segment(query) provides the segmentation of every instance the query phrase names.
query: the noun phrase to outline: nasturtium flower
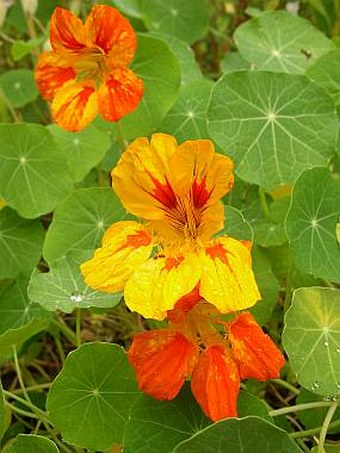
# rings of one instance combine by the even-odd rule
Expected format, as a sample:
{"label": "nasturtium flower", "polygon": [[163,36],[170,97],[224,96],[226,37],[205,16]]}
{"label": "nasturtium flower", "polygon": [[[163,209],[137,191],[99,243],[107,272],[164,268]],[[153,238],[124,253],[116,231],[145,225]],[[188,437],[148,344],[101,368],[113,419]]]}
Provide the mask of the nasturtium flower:
{"label": "nasturtium flower", "polygon": [[50,23],[50,38],[52,51],[41,53],[35,72],[35,77],[38,88],[45,99],[52,101],[51,108],[53,118],[56,123],[63,128],[70,131],[78,131],[84,128],[99,114],[107,121],[116,121],[136,109],[143,95],[143,82],[127,67],[133,58],[137,47],[136,35],[128,20],[121,15],[115,8],[105,5],[94,5],[84,24],[72,13],[65,9],[57,7],[52,15]]}
{"label": "nasturtium flower", "polygon": [[220,320],[221,316],[217,309],[200,298],[195,289],[191,294],[179,300],[174,309],[168,312],[169,325],[165,328],[139,333],[134,338],[128,354],[129,360],[135,371],[140,390],[159,400],[170,400],[176,396],[187,378],[191,377],[191,387],[192,393],[206,415],[214,421],[229,417],[237,417],[237,400],[241,379],[252,378],[262,381],[278,377],[284,362],[284,358],[280,351],[270,338],[262,330],[250,313],[245,312],[238,315],[228,322]]}
{"label": "nasturtium flower", "polygon": [[255,304],[260,297],[251,266],[250,244],[227,236],[212,237],[224,226],[224,211],[220,198],[230,191],[233,185],[233,162],[227,157],[216,153],[210,140],[187,141],[178,146],[174,137],[161,133],[153,135],[150,142],[147,138],[138,138],[126,149],[112,172],[113,187],[127,211],[141,218],[143,222],[123,221],[116,223],[105,232],[101,246],[90,260],[82,264],[81,269],[86,282],[92,288],[108,292],[124,291],[125,302],[130,309],[139,313],[146,318],[165,319],[168,310],[172,310],[178,300],[196,288],[200,296],[224,313],[245,309]]}

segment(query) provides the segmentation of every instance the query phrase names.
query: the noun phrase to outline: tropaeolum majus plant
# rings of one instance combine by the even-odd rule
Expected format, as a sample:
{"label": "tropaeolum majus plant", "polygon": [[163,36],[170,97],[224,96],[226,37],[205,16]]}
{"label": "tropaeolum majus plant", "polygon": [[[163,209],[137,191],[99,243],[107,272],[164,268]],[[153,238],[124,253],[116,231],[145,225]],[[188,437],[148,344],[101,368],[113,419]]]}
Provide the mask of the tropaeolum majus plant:
{"label": "tropaeolum majus plant", "polygon": [[0,66],[0,254],[0,450],[6,453],[40,451],[73,453],[122,451],[132,453],[206,451],[308,453],[331,453],[338,447],[340,375],[340,260],[339,57],[340,8],[335,1],[321,6],[311,1],[293,3],[250,0],[246,11],[240,2],[194,0],[100,1],[25,0],[0,2]]}

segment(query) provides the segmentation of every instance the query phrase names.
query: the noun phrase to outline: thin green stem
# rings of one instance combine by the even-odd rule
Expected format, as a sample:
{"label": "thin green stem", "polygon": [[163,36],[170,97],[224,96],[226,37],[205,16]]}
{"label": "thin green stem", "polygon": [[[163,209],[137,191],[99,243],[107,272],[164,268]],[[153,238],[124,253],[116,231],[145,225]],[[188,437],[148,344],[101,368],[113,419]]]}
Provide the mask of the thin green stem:
{"label": "thin green stem", "polygon": [[80,347],[82,342],[81,335],[81,313],[82,315],[81,310],[80,308],[76,309],[76,331],[77,347]]}
{"label": "thin green stem", "polygon": [[56,347],[58,353],[62,364],[64,363],[65,359],[65,354],[60,338],[59,334],[58,332],[55,336],[54,334],[54,339]]}
{"label": "thin green stem", "polygon": [[267,203],[266,194],[264,190],[260,187],[259,189],[259,193],[260,203],[262,210],[266,218],[271,222],[273,221],[271,216],[269,208]]}
{"label": "thin green stem", "polygon": [[[310,437],[320,433],[322,426],[321,426],[307,430],[300,431],[292,433],[288,435],[293,438],[297,438]],[[340,420],[337,420],[329,424],[328,429],[332,429],[339,428],[340,426]]]}
{"label": "thin green stem", "polygon": [[6,400],[6,404],[13,412],[17,412],[17,413],[26,417],[38,419],[40,418],[35,414],[24,410],[19,408],[14,405],[13,405],[7,401]]}
{"label": "thin green stem", "polygon": [[289,308],[291,304],[292,296],[292,291],[293,275],[293,271],[294,269],[293,264],[290,264],[288,271],[286,285],[286,292],[284,301],[284,305],[283,309],[285,314]]}
{"label": "thin green stem", "polygon": [[52,324],[57,327],[64,336],[76,347],[77,347],[77,338],[75,334],[72,329],[68,327],[65,323],[59,320],[54,319],[54,320],[51,321]]}
{"label": "thin green stem", "polygon": [[337,402],[333,402],[328,411],[322,425],[319,438],[318,453],[323,453],[324,451],[324,445],[326,438],[327,432],[331,423],[333,417],[336,410],[338,406],[338,402],[336,401]]}
{"label": "thin green stem", "polygon": [[127,143],[124,137],[124,136],[120,122],[118,121],[116,124],[116,138],[121,152],[122,152],[126,149],[127,145]]}
{"label": "thin green stem", "polygon": [[310,449],[306,446],[302,439],[296,439],[296,441],[302,450],[307,453],[310,453]]}
{"label": "thin green stem", "polygon": [[14,363],[20,387],[22,389],[22,393],[23,393],[27,401],[31,402],[28,394],[26,390],[24,382],[22,376],[18,358],[17,353],[16,347],[14,345],[13,347]]}
{"label": "thin green stem", "polygon": [[30,400],[24,399],[6,390],[3,390],[4,395],[7,397],[19,402],[23,405],[31,409],[39,419],[48,421],[48,419],[46,413],[33,404]]}
{"label": "thin green stem", "polygon": [[272,383],[273,382],[287,389],[292,393],[299,395],[300,392],[299,389],[298,389],[291,384],[281,379],[272,379]]}
{"label": "thin green stem", "polygon": [[269,414],[273,417],[274,417],[294,412],[311,409],[323,407],[330,407],[330,406],[335,403],[329,402],[325,402],[317,401],[315,402],[299,404],[294,406],[285,407],[280,409],[270,411]]}
{"label": "thin green stem", "polygon": [[[25,389],[27,392],[36,391],[47,389],[51,387],[52,383],[48,382],[48,383],[39,384],[27,387]],[[16,389],[11,391],[11,394],[18,394],[23,393],[22,389],[20,388],[21,389]]]}

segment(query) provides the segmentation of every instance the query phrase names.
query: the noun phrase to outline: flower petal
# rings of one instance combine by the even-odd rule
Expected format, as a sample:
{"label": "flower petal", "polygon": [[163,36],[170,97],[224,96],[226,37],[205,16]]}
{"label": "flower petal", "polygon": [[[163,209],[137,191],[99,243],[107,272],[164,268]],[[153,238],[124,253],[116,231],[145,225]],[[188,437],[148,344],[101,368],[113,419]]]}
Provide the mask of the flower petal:
{"label": "flower petal", "polygon": [[128,357],[131,364],[135,370],[139,386],[139,389],[157,399],[164,400],[169,400],[174,398],[179,392],[187,377],[192,371],[197,361],[198,355],[198,350],[195,344],[193,343],[180,333],[167,329],[161,329],[138,334],[134,337],[132,345],[128,353]]}
{"label": "flower petal", "polygon": [[61,89],[56,93],[51,106],[53,119],[59,126],[69,131],[79,131],[85,128],[96,116],[98,112],[96,87],[92,82],[84,82],[82,83],[76,83]]}
{"label": "flower petal", "polygon": [[122,221],[114,224],[106,230],[102,242],[102,248],[97,249],[93,258],[81,265],[81,271],[87,284],[91,287],[98,290],[111,293],[123,290],[124,286],[126,282],[137,268],[148,259],[152,250],[152,239],[147,230],[144,229],[142,225],[132,221]]}
{"label": "flower petal", "polygon": [[209,140],[195,140],[182,143],[172,160],[172,165],[176,170],[173,176],[173,183],[179,193],[185,194],[191,191],[193,202],[195,208],[201,208],[210,204],[214,203],[231,190],[234,182],[234,178],[232,173],[233,167],[233,163],[231,159],[215,152],[213,143]]}
{"label": "flower petal", "polygon": [[70,53],[77,53],[86,48],[86,39],[84,26],[81,20],[75,16],[72,12],[63,8],[57,7],[52,15],[50,23],[50,38],[52,49],[55,51]]}
{"label": "flower petal", "polygon": [[107,121],[117,121],[129,113],[130,113],[136,109],[143,95],[143,82],[130,69],[123,67],[115,69],[108,74],[105,75],[102,83],[98,91],[98,102],[100,115]]}
{"label": "flower petal", "polygon": [[136,35],[129,21],[115,8],[105,5],[94,5],[86,20],[85,25],[86,34],[88,41],[99,47],[107,54],[111,57],[112,63],[110,64],[117,66],[117,62],[121,66],[128,65],[133,59],[136,49],[137,44]]}
{"label": "flower petal", "polygon": [[205,414],[214,421],[229,417],[237,417],[237,400],[240,384],[240,380],[236,363],[227,355],[223,346],[218,345],[214,345],[207,348],[201,355],[192,375],[191,386],[192,392]]}
{"label": "flower petal", "polygon": [[72,67],[68,66],[66,62],[63,62],[60,56],[53,52],[44,52],[39,57],[38,63],[35,68],[35,80],[38,88],[43,98],[47,100],[52,99],[57,91],[69,82],[75,80],[76,76],[76,73]]}
{"label": "flower petal", "polygon": [[134,141],[124,152],[117,165],[112,172],[113,187],[126,209],[133,214],[146,219],[164,219],[165,217],[163,206],[170,206],[176,202],[176,196],[166,177],[170,171],[169,160],[176,150],[177,143],[175,138],[169,135],[163,134],[153,134],[150,143],[147,138],[140,138]]}
{"label": "flower petal", "polygon": [[198,303],[201,299],[199,292],[199,285],[197,285],[191,292],[183,296],[176,302],[175,307],[167,312],[167,319],[174,323],[178,323],[185,320],[187,313],[193,309]]}
{"label": "flower petal", "polygon": [[250,307],[256,303],[261,297],[251,268],[251,256],[249,250],[242,242],[230,237],[218,237],[211,245],[201,252],[201,256],[202,275],[200,283],[200,293],[202,297],[215,306],[223,313],[240,310]]}
{"label": "flower petal", "polygon": [[124,295],[127,306],[133,311],[140,313],[143,317],[161,320],[165,318],[167,310],[172,310],[179,298],[191,292],[198,283],[200,276],[199,262],[196,255],[189,254],[184,257],[158,257],[151,259],[137,269],[125,286]]}
{"label": "flower petal", "polygon": [[232,346],[232,353],[234,360],[238,363],[241,379],[253,378],[262,381],[279,377],[280,371],[285,362],[283,355],[268,335],[265,334],[250,313],[243,313],[229,323],[229,339]]}

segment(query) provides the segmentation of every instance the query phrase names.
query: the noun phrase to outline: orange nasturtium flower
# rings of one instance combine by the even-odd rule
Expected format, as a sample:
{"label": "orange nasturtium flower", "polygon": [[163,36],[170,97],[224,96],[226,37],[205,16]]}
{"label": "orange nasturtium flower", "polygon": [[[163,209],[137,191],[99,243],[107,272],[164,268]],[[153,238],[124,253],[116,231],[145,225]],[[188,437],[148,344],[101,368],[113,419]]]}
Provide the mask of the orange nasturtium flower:
{"label": "orange nasturtium flower", "polygon": [[129,361],[135,370],[140,390],[157,399],[164,400],[173,399],[179,392],[187,377],[191,376],[191,391],[206,415],[214,421],[224,418],[237,416],[237,400],[241,379],[252,378],[262,381],[273,378],[278,378],[280,370],[284,363],[284,358],[278,348],[262,330],[250,313],[242,313],[229,322],[218,321],[219,314],[217,310],[200,298],[197,291],[193,291],[190,295],[178,301],[174,309],[168,313],[169,324],[167,328],[138,333],[134,338],[128,354]]}
{"label": "orange nasturtium flower", "polygon": [[51,109],[54,121],[63,128],[70,131],[78,131],[84,128],[99,114],[107,121],[117,121],[137,107],[143,95],[143,83],[127,66],[133,59],[137,46],[136,35],[128,20],[121,15],[115,8],[104,5],[95,5],[92,9],[84,24],[71,12],[62,8],[56,8],[51,18],[50,25],[50,38],[52,51],[41,54],[35,70],[35,77],[38,88],[45,99],[52,101]]}
{"label": "orange nasturtium flower", "polygon": [[128,212],[141,218],[145,222],[123,221],[113,224],[104,234],[101,248],[97,249],[93,258],[80,266],[86,282],[90,287],[106,292],[116,292],[124,289],[124,296],[127,306],[146,318],[165,319],[168,310],[173,309],[177,301],[197,287],[200,296],[223,313],[245,309],[255,304],[260,296],[252,271],[249,244],[227,236],[212,237],[224,227],[224,211],[220,198],[231,190],[233,183],[233,162],[227,157],[216,153],[210,140],[187,141],[178,146],[174,137],[163,134],[154,134],[150,142],[145,138],[138,138],[126,149],[112,173],[113,187]]}

